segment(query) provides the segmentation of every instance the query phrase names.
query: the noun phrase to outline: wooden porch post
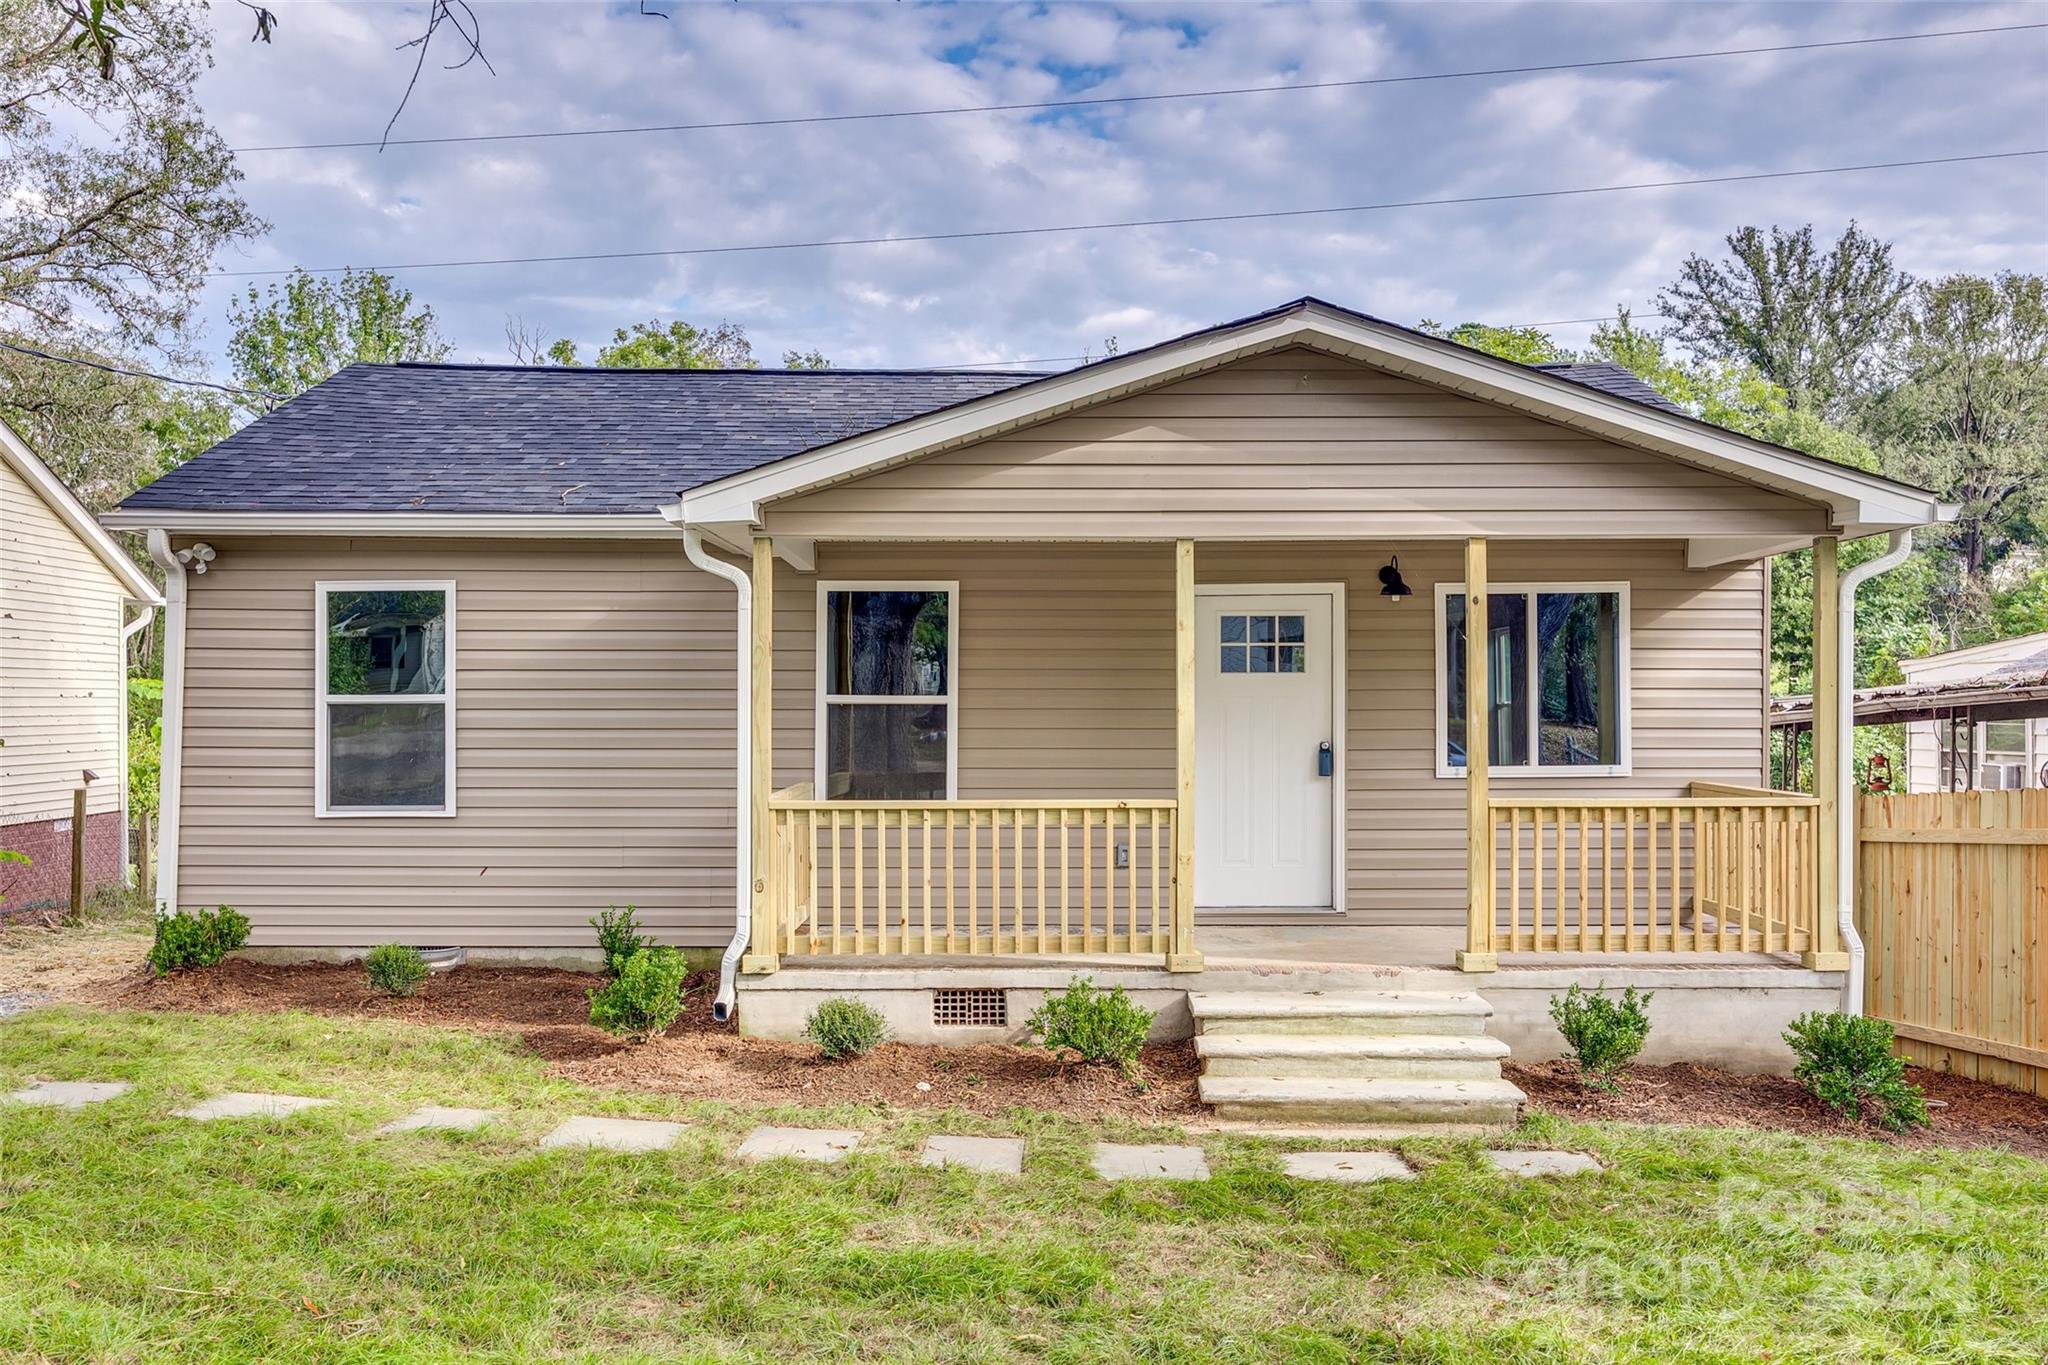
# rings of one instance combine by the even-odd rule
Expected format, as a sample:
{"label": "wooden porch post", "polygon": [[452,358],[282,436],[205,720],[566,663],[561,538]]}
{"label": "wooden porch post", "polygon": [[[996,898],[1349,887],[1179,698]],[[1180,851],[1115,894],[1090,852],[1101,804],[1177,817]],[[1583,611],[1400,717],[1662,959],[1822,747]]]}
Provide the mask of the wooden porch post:
{"label": "wooden porch post", "polygon": [[757,536],[752,541],[752,604],[750,666],[750,856],[751,886],[749,947],[741,962],[742,972],[766,974],[779,968],[775,914],[777,906],[770,797],[773,786],[774,755],[772,738],[773,684],[774,552],[771,537]]}
{"label": "wooden porch post", "polygon": [[1842,947],[1836,909],[1844,862],[1855,850],[1842,848],[1839,836],[1839,792],[1845,753],[1851,738],[1843,733],[1838,717],[1841,689],[1851,681],[1840,677],[1840,645],[1838,542],[1833,536],[1818,538],[1813,551],[1812,645],[1812,754],[1813,794],[1817,800],[1815,839],[1815,921],[1812,949],[1802,955],[1803,964],[1815,970],[1847,970],[1849,957]]}
{"label": "wooden porch post", "polygon": [[1202,971],[1203,959],[1194,942],[1195,802],[1195,679],[1196,675],[1194,541],[1182,538],[1175,543],[1175,628],[1177,756],[1176,771],[1176,808],[1174,820],[1173,904],[1166,967],[1173,972]]}
{"label": "wooden porch post", "polygon": [[1495,932],[1493,823],[1489,806],[1490,706],[1487,541],[1476,537],[1467,540],[1465,548],[1465,744],[1467,791],[1467,846],[1468,918],[1466,947],[1457,953],[1457,966],[1464,972],[1492,972],[1499,967]]}

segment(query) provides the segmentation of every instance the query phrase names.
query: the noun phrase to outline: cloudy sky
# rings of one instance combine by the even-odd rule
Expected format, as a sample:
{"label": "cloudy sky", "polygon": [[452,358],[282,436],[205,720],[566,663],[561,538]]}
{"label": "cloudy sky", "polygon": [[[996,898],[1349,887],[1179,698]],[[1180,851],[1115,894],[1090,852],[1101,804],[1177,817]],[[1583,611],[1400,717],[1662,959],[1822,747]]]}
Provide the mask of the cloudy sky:
{"label": "cloudy sky", "polygon": [[[2048,30],[1918,42],[1545,73],[1033,111],[581,138],[241,154],[247,197],[274,230],[219,268],[240,271],[707,247],[1176,217],[1492,194],[1938,157],[2048,145]],[[1814,223],[1829,237],[1852,217],[1896,244],[1899,262],[1919,274],[2048,266],[2048,158],[1573,198],[962,241],[394,272],[436,311],[459,359],[504,359],[506,317],[590,344],[637,318],[741,322],[763,358],[814,346],[842,366],[927,366],[1077,357],[1115,335],[1126,349],[1310,293],[1395,320],[1550,322],[1651,305],[1688,252],[1711,252],[1738,223]],[[669,18],[642,18],[635,5],[474,1],[491,65],[441,71],[437,47],[394,136],[418,138],[809,116],[1413,75],[2048,21],[2048,5],[1224,5],[656,3]],[[250,10],[226,0],[204,106],[235,148],[377,138],[405,86],[423,5],[271,3],[280,20],[273,45],[250,43]],[[218,352],[227,297],[250,279],[218,279],[207,297],[208,349]],[[1591,328],[1555,327],[1573,345]]]}

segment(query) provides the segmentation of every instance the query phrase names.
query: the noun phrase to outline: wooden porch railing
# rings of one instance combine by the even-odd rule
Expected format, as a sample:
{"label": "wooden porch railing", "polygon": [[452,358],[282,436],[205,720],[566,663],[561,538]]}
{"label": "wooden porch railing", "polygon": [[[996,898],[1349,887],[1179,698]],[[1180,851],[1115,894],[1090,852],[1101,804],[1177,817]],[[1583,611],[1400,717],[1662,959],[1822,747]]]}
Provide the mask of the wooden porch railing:
{"label": "wooden porch railing", "polygon": [[1172,800],[1073,800],[886,802],[814,801],[806,786],[771,797],[769,924],[754,927],[782,955],[1044,955],[1175,954],[1193,949],[1177,941],[1174,893],[1177,804]]}
{"label": "wooden porch railing", "polygon": [[1818,801],[1797,793],[1698,782],[1680,799],[1491,800],[1494,937],[1499,952],[1586,953],[1815,952],[1822,946],[1816,895]]}

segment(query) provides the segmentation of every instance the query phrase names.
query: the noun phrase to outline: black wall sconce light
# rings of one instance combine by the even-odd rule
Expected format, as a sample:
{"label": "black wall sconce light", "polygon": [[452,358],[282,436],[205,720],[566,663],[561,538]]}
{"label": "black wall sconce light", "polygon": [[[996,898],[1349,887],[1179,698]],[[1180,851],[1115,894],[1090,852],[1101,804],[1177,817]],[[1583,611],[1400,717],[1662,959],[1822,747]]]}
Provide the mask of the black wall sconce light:
{"label": "black wall sconce light", "polygon": [[1378,571],[1378,579],[1383,584],[1380,596],[1397,601],[1405,599],[1412,595],[1412,591],[1402,578],[1398,562],[1398,556],[1390,556],[1390,562]]}

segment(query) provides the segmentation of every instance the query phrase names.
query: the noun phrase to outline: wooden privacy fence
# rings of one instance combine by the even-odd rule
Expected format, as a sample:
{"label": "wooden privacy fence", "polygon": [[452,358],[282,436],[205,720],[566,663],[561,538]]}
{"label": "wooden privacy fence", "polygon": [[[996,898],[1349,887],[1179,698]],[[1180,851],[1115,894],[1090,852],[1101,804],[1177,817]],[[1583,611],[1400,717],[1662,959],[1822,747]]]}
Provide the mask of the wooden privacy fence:
{"label": "wooden privacy fence", "polygon": [[1811,796],[1695,782],[1688,797],[1660,800],[1492,800],[1497,951],[1582,953],[1807,952],[1816,948],[1815,872],[1817,803]]}
{"label": "wooden privacy fence", "polygon": [[1906,1059],[2037,1094],[2048,1094],[2048,790],[1862,796],[1858,807],[1857,916],[1866,947],[1866,1010],[1893,1023]]}
{"label": "wooden privacy fence", "polygon": [[1173,906],[1176,803],[1172,800],[824,802],[779,796],[771,801],[775,950],[789,956],[820,954],[1168,954],[1175,951]]}

